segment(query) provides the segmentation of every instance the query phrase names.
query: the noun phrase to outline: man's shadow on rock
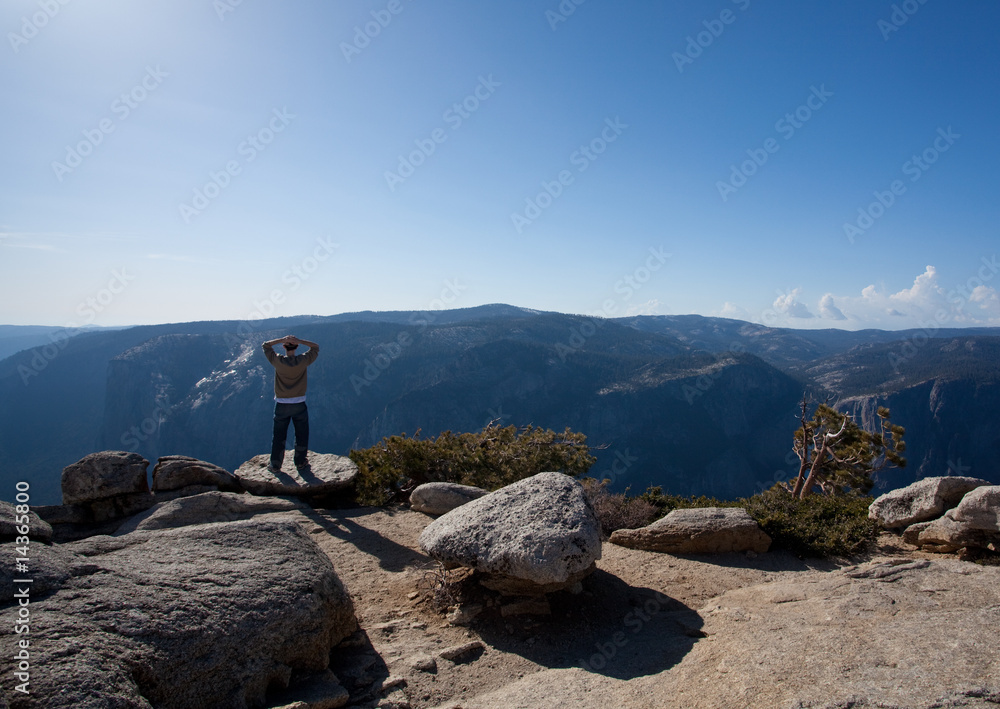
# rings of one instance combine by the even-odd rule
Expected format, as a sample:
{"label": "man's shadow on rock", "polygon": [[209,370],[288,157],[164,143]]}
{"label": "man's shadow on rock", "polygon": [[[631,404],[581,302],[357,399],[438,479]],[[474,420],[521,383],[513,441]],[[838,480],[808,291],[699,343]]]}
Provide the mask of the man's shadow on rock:
{"label": "man's shadow on rock", "polygon": [[[597,570],[583,581],[584,592],[576,595],[564,591],[548,595],[552,612],[550,616],[516,616],[505,618],[499,613],[478,619],[472,625],[486,643],[500,650],[520,655],[546,668],[564,668],[577,667],[600,675],[626,680],[662,672],[679,663],[699,639],[704,637],[701,618],[694,610],[654,589],[630,586],[619,578],[602,570]],[[510,601],[501,599],[501,607]]]}
{"label": "man's shadow on rock", "polygon": [[380,567],[389,572],[402,572],[408,568],[421,566],[429,561],[429,557],[386,537],[377,531],[364,526],[354,521],[354,517],[362,517],[371,514],[371,509],[357,508],[336,510],[334,520],[314,510],[307,510],[303,513],[332,536],[350,543],[360,550],[377,558]]}

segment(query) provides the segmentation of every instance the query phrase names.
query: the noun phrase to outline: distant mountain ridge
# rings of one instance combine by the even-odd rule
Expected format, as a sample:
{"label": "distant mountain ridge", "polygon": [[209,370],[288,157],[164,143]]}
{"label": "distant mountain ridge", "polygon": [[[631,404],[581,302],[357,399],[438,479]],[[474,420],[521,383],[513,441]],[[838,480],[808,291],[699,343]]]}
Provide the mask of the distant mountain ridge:
{"label": "distant mountain ridge", "polygon": [[940,331],[929,339],[916,333],[787,330],[702,316],[650,316],[604,320],[497,304],[457,310],[356,313],[263,320],[183,323],[84,333],[67,340],[51,359],[31,349],[0,361],[0,390],[13,405],[1,412],[0,454],[18,466],[4,468],[6,490],[18,477],[31,479],[36,502],[58,502],[61,468],[96,449],[132,449],[150,458],[175,453],[197,456],[231,469],[269,447],[273,373],[260,352],[261,341],[291,332],[321,344],[321,355],[309,373],[313,449],[339,453],[373,444],[384,436],[402,433],[478,430],[489,421],[583,431],[598,451],[592,475],[612,478],[614,488],[637,492],[654,483],[671,492],[731,497],[748,494],[793,475],[798,465],[788,454],[802,392],[841,403],[865,419],[878,395],[892,407],[894,421],[906,426],[911,466],[881,480],[891,487],[961,466],[963,473],[995,478],[1000,439],[1000,329]]}

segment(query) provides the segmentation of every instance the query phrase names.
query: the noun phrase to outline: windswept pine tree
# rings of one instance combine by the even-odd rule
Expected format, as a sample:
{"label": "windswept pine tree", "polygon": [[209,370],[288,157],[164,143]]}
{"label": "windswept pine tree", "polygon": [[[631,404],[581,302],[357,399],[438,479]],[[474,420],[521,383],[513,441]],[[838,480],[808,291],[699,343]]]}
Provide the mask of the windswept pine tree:
{"label": "windswept pine tree", "polygon": [[804,396],[801,403],[801,426],[795,433],[793,449],[800,461],[799,472],[791,491],[794,497],[804,498],[817,489],[827,495],[841,495],[852,489],[866,494],[873,488],[873,474],[888,466],[905,467],[906,461],[901,454],[905,451],[904,428],[891,423],[889,408],[879,406],[877,413],[879,419],[877,431],[867,431],[856,423],[852,417],[825,404],[819,404],[814,412],[811,420],[807,418],[808,398]]}

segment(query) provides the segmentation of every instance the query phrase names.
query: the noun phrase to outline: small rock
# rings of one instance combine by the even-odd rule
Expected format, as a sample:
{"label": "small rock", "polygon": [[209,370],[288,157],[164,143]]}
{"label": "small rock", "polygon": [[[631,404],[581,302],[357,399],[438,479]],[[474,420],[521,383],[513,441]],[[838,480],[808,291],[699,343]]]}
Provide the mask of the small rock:
{"label": "small rock", "polygon": [[434,658],[425,654],[419,654],[409,659],[408,662],[409,666],[419,671],[431,673],[436,673],[437,669],[437,664]]}
{"label": "small rock", "polygon": [[448,613],[447,618],[448,622],[454,625],[469,625],[482,611],[484,607],[480,604],[469,604],[458,606]]}
{"label": "small rock", "polygon": [[378,623],[371,626],[372,630],[377,630],[386,633],[391,633],[402,627],[403,621],[401,620],[395,620],[391,621]]}
{"label": "small rock", "polygon": [[380,709],[411,709],[412,706],[405,692],[400,689],[394,689],[381,700],[380,700],[377,706]]}
{"label": "small rock", "polygon": [[405,678],[400,676],[388,676],[382,683],[382,690],[388,690],[397,687],[406,686],[407,682]]}
{"label": "small rock", "polygon": [[920,546],[919,537],[920,533],[929,526],[931,525],[932,521],[924,521],[909,525],[904,531],[902,535],[903,542],[918,547]]}
{"label": "small rock", "polygon": [[444,659],[457,663],[467,662],[473,659],[475,654],[485,650],[485,644],[479,640],[475,640],[460,645],[447,648],[439,652],[438,656]]}

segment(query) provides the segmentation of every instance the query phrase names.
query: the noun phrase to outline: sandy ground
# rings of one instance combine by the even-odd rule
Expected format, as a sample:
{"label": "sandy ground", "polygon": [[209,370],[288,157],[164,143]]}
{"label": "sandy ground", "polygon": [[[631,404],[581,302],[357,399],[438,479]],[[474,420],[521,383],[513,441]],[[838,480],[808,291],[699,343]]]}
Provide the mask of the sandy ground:
{"label": "sandy ground", "polygon": [[[351,693],[351,706],[371,706],[385,696],[416,708],[478,706],[477,699],[549,669],[580,671],[579,682],[599,681],[604,694],[610,685],[625,706],[629,696],[643,692],[640,679],[663,672],[678,664],[705,635],[697,610],[727,591],[833,570],[850,562],[802,560],[786,552],[683,557],[632,550],[605,543],[597,571],[583,582],[583,592],[550,594],[548,614],[515,614],[517,601],[483,589],[462,571],[452,572],[452,604],[479,612],[467,626],[448,622],[448,598],[441,598],[440,570],[418,547],[419,534],[432,518],[409,510],[352,509],[310,511],[307,528],[330,558],[353,600],[361,629],[352,642],[335,652],[332,668]],[[440,657],[441,651],[480,639],[486,645],[452,661]],[[887,536],[879,556],[915,556]],[[537,695],[519,702],[518,706],[558,706]],[[434,657],[436,668],[416,668]]]}

